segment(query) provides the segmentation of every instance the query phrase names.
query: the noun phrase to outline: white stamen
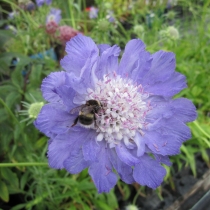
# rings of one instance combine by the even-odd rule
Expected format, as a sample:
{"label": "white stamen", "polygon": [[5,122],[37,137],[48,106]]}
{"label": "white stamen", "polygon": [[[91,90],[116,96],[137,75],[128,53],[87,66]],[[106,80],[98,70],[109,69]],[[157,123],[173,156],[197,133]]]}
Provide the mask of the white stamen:
{"label": "white stamen", "polygon": [[97,81],[95,89],[96,90],[88,89],[89,96],[88,94],[88,100],[93,99],[100,101],[101,105],[102,105],[101,109],[97,114],[95,125],[96,132],[98,132],[96,139],[98,141],[102,141],[103,139],[108,143],[110,148],[114,147],[118,143],[122,140],[128,145],[134,145],[130,140],[134,139],[136,132],[137,131],[143,134],[142,130],[145,126],[145,117],[147,113],[151,108],[147,102],[144,100],[148,98],[148,93],[144,93],[143,89],[141,85],[137,86],[132,81],[127,78],[122,78],[116,74],[114,75],[108,75],[104,76],[103,80]]}

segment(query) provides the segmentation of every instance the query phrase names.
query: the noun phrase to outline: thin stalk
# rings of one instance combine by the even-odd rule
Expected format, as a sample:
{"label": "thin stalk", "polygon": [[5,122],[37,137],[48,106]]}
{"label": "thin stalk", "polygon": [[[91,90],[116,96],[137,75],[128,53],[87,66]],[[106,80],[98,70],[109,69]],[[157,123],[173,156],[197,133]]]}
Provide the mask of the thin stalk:
{"label": "thin stalk", "polygon": [[74,18],[73,5],[72,0],[68,0],[69,9],[71,20],[72,26],[75,30],[76,28],[75,19]]}
{"label": "thin stalk", "polygon": [[21,167],[36,166],[48,166],[48,163],[44,162],[22,162],[20,163],[0,163],[0,168],[3,167],[16,167],[23,166]]}

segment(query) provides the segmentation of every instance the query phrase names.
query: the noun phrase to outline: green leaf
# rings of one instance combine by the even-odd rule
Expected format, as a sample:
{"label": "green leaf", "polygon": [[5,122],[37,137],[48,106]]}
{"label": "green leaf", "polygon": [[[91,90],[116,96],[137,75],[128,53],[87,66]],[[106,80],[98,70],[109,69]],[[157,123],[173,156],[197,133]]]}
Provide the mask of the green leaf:
{"label": "green leaf", "polygon": [[11,169],[7,168],[1,168],[1,172],[2,178],[6,180],[12,188],[16,189],[16,191],[19,187],[19,183],[18,179],[17,174],[11,171]]}
{"label": "green leaf", "polygon": [[9,39],[14,37],[15,36],[11,30],[0,30],[0,47],[1,49],[4,45]]}
{"label": "green leaf", "polygon": [[23,208],[27,205],[26,204],[19,204],[11,208],[11,210],[21,210],[26,208]]}
{"label": "green leaf", "polygon": [[9,194],[8,189],[5,183],[1,180],[0,181],[0,197],[3,201],[8,202],[9,200]]}
{"label": "green leaf", "polygon": [[16,69],[12,72],[11,77],[12,82],[15,87],[19,89],[17,90],[20,92],[22,92],[23,82],[22,70],[24,70],[24,68],[19,68],[21,67],[17,68],[16,66]]}
{"label": "green leaf", "polygon": [[32,68],[29,79],[30,81],[30,86],[32,86],[36,88],[40,86],[42,78],[41,80],[42,69],[43,71],[43,65],[41,64],[35,64],[37,65],[33,65]]}
{"label": "green leaf", "polygon": [[110,208],[110,206],[104,202],[100,200],[95,200],[95,203],[98,208],[98,209],[103,210],[110,210],[113,208]]}
{"label": "green leaf", "polygon": [[118,204],[117,200],[116,195],[115,195],[113,190],[112,189],[108,195],[107,193],[107,199],[108,205],[112,208],[110,209],[114,209],[118,208]]}
{"label": "green leaf", "polygon": [[20,100],[20,94],[16,92],[11,92],[7,95],[6,99],[6,103],[9,108],[11,108],[18,100],[19,98]]}
{"label": "green leaf", "polygon": [[8,118],[8,116],[4,108],[1,108],[0,111],[0,117],[1,115],[0,119],[0,123],[4,121]]}
{"label": "green leaf", "polygon": [[0,73],[5,75],[9,76],[10,72],[10,69],[7,63],[2,59],[0,59]]}

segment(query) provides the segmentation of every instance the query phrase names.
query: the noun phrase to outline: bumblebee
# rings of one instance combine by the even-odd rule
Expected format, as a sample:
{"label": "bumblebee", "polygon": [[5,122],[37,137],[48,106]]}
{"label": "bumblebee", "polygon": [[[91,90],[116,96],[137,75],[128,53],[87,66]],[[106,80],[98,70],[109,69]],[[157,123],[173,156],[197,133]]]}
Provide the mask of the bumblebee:
{"label": "bumblebee", "polygon": [[94,124],[95,127],[96,115],[102,107],[101,103],[99,101],[95,100],[87,100],[86,103],[80,106],[74,108],[69,112],[72,114],[79,112],[79,113],[78,117],[74,120],[74,122],[71,127],[75,126],[78,122],[83,126],[86,127],[90,127]]}

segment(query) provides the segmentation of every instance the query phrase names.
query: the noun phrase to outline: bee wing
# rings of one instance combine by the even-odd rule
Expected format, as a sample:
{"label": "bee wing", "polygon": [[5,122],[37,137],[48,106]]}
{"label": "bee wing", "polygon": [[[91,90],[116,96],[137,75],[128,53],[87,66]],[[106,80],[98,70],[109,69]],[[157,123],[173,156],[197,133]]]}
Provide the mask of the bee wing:
{"label": "bee wing", "polygon": [[78,106],[70,110],[70,114],[73,114],[77,112],[81,111],[81,109],[83,109],[85,105],[82,105]]}
{"label": "bee wing", "polygon": [[93,106],[86,106],[86,105],[80,110],[84,113],[88,113],[92,111],[93,111]]}

